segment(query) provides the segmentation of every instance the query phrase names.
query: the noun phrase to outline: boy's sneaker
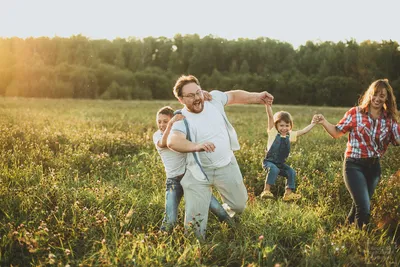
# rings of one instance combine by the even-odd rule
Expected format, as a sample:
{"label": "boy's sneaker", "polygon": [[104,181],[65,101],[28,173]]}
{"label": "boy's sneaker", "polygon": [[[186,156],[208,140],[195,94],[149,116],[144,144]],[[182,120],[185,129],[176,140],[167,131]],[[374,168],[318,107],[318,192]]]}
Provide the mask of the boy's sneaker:
{"label": "boy's sneaker", "polygon": [[273,199],[274,197],[274,195],[270,192],[272,191],[266,190],[265,190],[261,193],[260,198],[263,199]]}
{"label": "boy's sneaker", "polygon": [[297,200],[301,198],[301,195],[296,193],[290,192],[292,193],[285,193],[282,199],[284,201],[288,201]]}

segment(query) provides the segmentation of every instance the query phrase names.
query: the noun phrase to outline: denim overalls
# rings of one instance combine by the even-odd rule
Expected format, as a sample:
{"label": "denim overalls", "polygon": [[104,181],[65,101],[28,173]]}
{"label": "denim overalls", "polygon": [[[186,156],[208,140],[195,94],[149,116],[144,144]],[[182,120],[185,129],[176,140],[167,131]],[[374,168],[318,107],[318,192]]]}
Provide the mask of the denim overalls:
{"label": "denim overalls", "polygon": [[294,169],[289,166],[285,164],[286,160],[289,155],[290,151],[290,134],[286,135],[286,138],[282,137],[279,132],[274,141],[269,150],[268,150],[263,162],[263,167],[268,171],[266,182],[267,184],[274,185],[276,180],[279,175],[283,176],[287,178],[287,188],[294,190],[295,188],[295,177],[296,175]]}

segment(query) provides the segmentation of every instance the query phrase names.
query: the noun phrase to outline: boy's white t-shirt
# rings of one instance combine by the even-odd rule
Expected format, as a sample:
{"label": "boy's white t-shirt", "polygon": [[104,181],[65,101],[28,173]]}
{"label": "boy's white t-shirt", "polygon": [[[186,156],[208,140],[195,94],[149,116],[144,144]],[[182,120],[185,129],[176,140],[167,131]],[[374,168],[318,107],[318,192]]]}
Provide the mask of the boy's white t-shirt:
{"label": "boy's white t-shirt", "polygon": [[[216,107],[208,101],[204,101],[204,110],[200,113],[191,113],[186,108],[182,109],[182,113],[186,118],[188,122],[191,135],[195,137],[195,142],[197,143],[212,142],[215,146],[214,152],[206,153],[208,152],[199,152],[200,162],[203,167],[210,168],[219,168],[228,165],[231,161],[233,154],[230,144],[229,136],[224,117]],[[224,92],[213,91],[212,98],[216,101],[221,102],[222,105],[225,105],[227,101],[227,96]],[[186,134],[186,129],[183,121],[179,121],[173,124],[172,130],[177,130]]]}
{"label": "boy's white t-shirt", "polygon": [[177,176],[182,175],[185,171],[186,158],[186,154],[180,153],[172,150],[167,147],[163,148],[161,148],[157,145],[158,141],[162,139],[162,132],[159,130],[153,134],[153,141],[159,154],[161,157],[165,170],[167,178],[173,178]]}
{"label": "boy's white t-shirt", "polygon": [[[277,131],[276,127],[273,127],[273,128],[267,131],[268,135],[267,148],[267,150],[269,150],[273,143],[275,139],[279,132]],[[291,142],[295,142],[297,139],[297,131],[290,131],[289,133],[290,139],[289,141]],[[285,138],[287,137],[283,137],[281,138]]]}

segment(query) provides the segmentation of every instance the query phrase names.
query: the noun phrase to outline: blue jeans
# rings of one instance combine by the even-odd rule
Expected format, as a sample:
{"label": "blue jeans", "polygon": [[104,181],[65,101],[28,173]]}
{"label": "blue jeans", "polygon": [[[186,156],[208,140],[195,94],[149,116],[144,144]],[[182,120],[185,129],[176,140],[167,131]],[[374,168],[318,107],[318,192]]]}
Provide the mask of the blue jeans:
{"label": "blue jeans", "polygon": [[[176,225],[178,214],[178,207],[181,200],[184,194],[183,189],[180,183],[180,179],[174,178],[168,178],[166,182],[165,207],[165,215],[162,223],[161,230],[164,231],[170,231]],[[221,222],[227,220],[229,216],[218,200],[212,195],[210,205],[210,210]]]}
{"label": "blue jeans", "polygon": [[268,174],[266,179],[266,183],[270,185],[274,185],[278,176],[279,175],[280,175],[287,178],[287,188],[294,190],[295,188],[295,182],[296,174],[293,168],[292,168],[286,164],[282,163],[280,164],[276,164],[270,161],[266,160],[264,160],[263,165],[264,169],[268,170]]}
{"label": "blue jeans", "polygon": [[344,180],[346,187],[350,194],[353,200],[352,206],[347,218],[349,223],[355,223],[360,229],[364,225],[369,223],[370,215],[370,202],[375,189],[379,181],[381,173],[381,169],[379,159],[374,159],[370,158],[366,159],[362,159],[346,158],[344,162]]}

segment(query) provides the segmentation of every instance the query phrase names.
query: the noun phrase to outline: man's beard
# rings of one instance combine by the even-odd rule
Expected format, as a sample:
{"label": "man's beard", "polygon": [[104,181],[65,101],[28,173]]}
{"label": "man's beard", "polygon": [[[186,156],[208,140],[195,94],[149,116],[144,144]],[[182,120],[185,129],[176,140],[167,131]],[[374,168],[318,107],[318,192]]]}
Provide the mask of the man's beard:
{"label": "man's beard", "polygon": [[188,110],[193,113],[201,113],[203,111],[204,107],[204,100],[203,102],[200,98],[200,100],[194,101],[190,107],[188,107]]}

